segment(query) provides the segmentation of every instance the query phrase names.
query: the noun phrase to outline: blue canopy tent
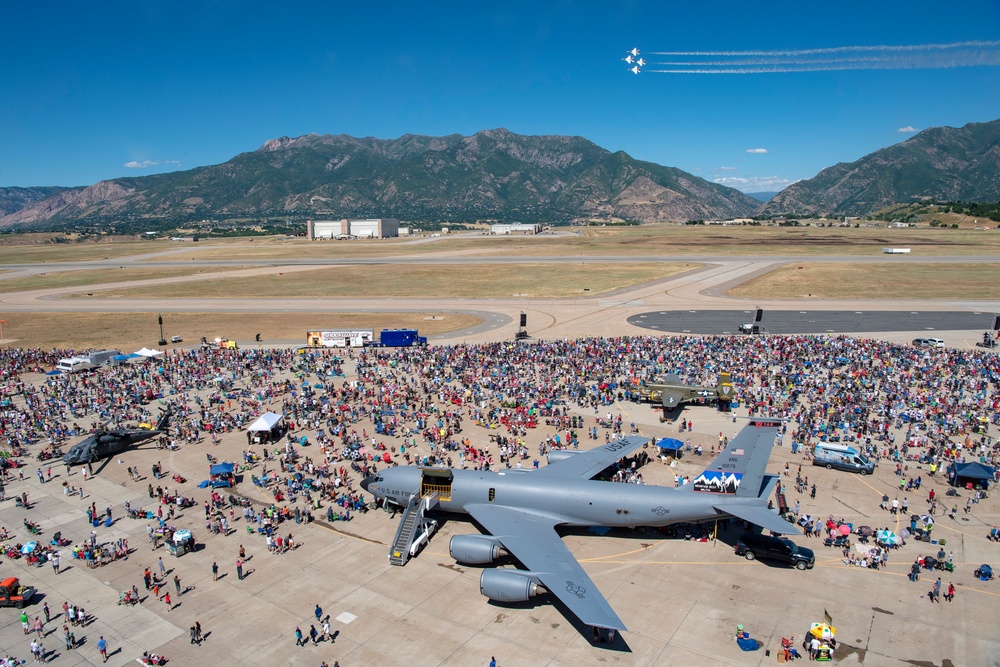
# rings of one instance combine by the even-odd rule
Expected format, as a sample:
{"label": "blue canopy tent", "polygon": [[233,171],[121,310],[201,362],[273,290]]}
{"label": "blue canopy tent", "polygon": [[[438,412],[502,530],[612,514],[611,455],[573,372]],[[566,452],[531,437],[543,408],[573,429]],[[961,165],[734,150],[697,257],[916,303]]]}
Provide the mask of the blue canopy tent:
{"label": "blue canopy tent", "polygon": [[223,488],[232,487],[235,482],[234,472],[235,468],[235,463],[223,462],[210,466],[210,483],[213,488]]}
{"label": "blue canopy tent", "polygon": [[657,442],[657,447],[662,450],[662,454],[674,457],[678,459],[681,458],[682,452],[685,445],[681,440],[674,438],[663,438]]}
{"label": "blue canopy tent", "polygon": [[967,463],[950,465],[950,481],[953,486],[964,486],[970,488],[974,488],[979,485],[985,488],[989,488],[989,484],[994,480],[995,472],[995,468],[976,462],[971,462]]}

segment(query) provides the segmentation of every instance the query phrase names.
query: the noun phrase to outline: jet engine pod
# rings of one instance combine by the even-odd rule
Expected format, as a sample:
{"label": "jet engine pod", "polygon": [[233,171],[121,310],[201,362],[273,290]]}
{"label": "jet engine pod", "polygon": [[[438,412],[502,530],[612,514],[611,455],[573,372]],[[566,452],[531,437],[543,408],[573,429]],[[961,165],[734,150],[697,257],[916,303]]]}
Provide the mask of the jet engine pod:
{"label": "jet engine pod", "polygon": [[494,538],[481,535],[456,535],[451,538],[449,545],[449,551],[452,558],[459,562],[467,564],[488,564],[494,562],[498,556],[502,546],[500,542]]}
{"label": "jet engine pod", "polygon": [[523,602],[541,592],[541,587],[536,577],[529,572],[511,569],[487,569],[481,574],[480,588],[482,594],[492,600],[500,602]]}
{"label": "jet engine pod", "polygon": [[579,451],[567,450],[551,450],[546,457],[549,464],[569,458],[579,453]]}

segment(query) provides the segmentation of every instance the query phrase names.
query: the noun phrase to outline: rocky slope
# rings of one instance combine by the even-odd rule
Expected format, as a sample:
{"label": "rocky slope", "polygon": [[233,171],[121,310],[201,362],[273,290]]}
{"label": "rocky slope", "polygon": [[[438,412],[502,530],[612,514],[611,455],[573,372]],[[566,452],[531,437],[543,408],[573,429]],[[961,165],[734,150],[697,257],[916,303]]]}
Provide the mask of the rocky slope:
{"label": "rocky slope", "polygon": [[962,201],[973,202],[1000,201],[1000,120],[984,123],[970,123],[961,128],[939,127],[924,130],[906,141],[872,153],[852,163],[841,163],[823,170],[814,178],[798,182],[785,189],[760,208],[759,213],[767,215],[799,215],[814,214],[863,216],[893,204],[929,198],[941,201]]}
{"label": "rocky slope", "polygon": [[281,215],[333,215],[339,217],[394,217],[415,221],[467,221],[483,219],[560,223],[586,219],[655,221],[746,216],[759,204],[737,190],[714,184],[677,169],[636,160],[622,152],[612,153],[581,137],[517,135],[501,128],[469,136],[453,135],[438,137],[407,135],[394,140],[318,134],[272,139],[255,151],[239,155],[223,164],[172,173],[106,181],[58,198],[45,199],[0,219],[0,226],[53,227],[128,219],[163,219],[181,221],[206,218]]}

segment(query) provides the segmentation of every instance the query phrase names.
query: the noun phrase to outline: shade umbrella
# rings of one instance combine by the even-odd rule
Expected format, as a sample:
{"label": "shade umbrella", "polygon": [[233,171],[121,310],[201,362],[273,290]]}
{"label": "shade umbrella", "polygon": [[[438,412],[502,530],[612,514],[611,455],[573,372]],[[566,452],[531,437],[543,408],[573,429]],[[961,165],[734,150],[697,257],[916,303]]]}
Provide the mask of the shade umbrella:
{"label": "shade umbrella", "polygon": [[839,533],[843,536],[848,536],[851,532],[851,527],[846,524],[841,524],[838,529]]}
{"label": "shade umbrella", "polygon": [[37,547],[37,542],[29,542],[24,544],[21,549],[21,553],[26,555],[32,553]]}
{"label": "shade umbrella", "polygon": [[825,623],[812,623],[809,631],[811,635],[819,639],[829,639],[835,637],[836,629],[833,627]]}
{"label": "shade umbrella", "polygon": [[891,545],[899,543],[900,537],[891,531],[885,530],[880,530],[876,533],[876,537],[879,542],[887,545]]}
{"label": "shade umbrella", "polygon": [[872,528],[866,525],[858,527],[855,532],[860,536],[865,536],[863,537],[871,536],[874,532]]}

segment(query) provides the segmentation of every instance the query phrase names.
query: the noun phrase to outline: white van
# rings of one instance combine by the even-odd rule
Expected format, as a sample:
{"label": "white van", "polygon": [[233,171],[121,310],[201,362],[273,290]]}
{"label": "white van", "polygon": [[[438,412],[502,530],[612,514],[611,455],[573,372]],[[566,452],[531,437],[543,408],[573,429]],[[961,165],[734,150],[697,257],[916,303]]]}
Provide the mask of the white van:
{"label": "white van", "polygon": [[942,348],[946,346],[943,340],[939,338],[926,338],[926,345],[929,347]]}

